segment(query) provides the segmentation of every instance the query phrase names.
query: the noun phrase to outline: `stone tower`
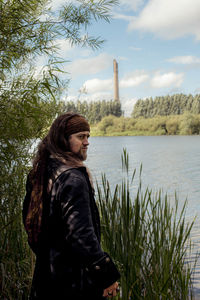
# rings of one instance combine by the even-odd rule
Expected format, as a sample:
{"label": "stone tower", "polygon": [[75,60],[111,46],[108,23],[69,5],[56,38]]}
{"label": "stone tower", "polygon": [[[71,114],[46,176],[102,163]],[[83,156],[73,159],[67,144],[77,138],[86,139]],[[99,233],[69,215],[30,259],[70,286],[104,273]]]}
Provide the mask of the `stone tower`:
{"label": "stone tower", "polygon": [[114,99],[115,101],[119,101],[119,91],[118,76],[118,64],[116,60],[114,58],[113,62],[114,74]]}

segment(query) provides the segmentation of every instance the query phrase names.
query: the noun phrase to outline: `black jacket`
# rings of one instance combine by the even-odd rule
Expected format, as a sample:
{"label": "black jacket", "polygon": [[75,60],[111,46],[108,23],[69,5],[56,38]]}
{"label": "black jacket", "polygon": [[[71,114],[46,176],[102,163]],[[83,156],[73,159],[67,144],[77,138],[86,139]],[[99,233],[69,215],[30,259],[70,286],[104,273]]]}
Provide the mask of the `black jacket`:
{"label": "black jacket", "polygon": [[[50,169],[55,171],[49,176],[56,178],[53,183],[51,194],[44,202],[43,228],[39,245],[35,246],[36,258],[36,263],[32,286],[31,299],[79,300],[102,299],[103,290],[119,279],[120,275],[109,255],[102,250],[100,244],[100,223],[98,210],[94,198],[94,194],[85,167],[66,169],[57,177],[55,175],[57,170],[50,165]],[[27,194],[24,203],[23,217],[25,218],[29,200],[31,188],[27,183]],[[57,161],[56,166],[62,168]],[[55,161],[52,160],[55,166]]]}

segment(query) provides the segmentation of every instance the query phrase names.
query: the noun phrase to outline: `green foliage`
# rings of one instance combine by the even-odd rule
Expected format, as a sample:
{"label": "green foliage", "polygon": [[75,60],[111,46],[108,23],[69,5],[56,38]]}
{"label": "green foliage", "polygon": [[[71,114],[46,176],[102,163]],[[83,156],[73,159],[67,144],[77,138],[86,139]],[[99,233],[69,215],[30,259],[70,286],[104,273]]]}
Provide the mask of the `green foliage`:
{"label": "green foliage", "polygon": [[[28,247],[22,223],[22,204],[25,192],[25,182],[36,140],[43,136],[57,114],[64,112],[64,107],[60,99],[63,89],[66,88],[68,82],[59,81],[58,73],[62,72],[59,66],[63,59],[57,58],[57,51],[56,40],[60,38],[68,39],[70,43],[82,46],[87,45],[95,49],[102,45],[102,39],[89,36],[87,32],[88,27],[94,21],[102,20],[109,21],[109,13],[112,5],[116,4],[116,0],[80,0],[73,4],[68,3],[55,13],[46,7],[49,1],[43,0],[15,0],[11,1],[0,0],[0,17],[1,21],[0,32],[0,138],[0,257],[1,264],[0,269],[0,291],[2,299],[15,300],[27,299],[33,270],[33,258]],[[45,54],[49,62],[38,75],[33,68],[37,57]]]}
{"label": "green foliage", "polygon": [[118,117],[111,115],[107,115],[109,116],[104,117],[97,125],[98,130],[104,134],[108,134],[115,132],[123,132],[125,129],[125,118],[123,117]]}
{"label": "green foliage", "polygon": [[172,118],[172,116],[166,120],[166,128],[169,135],[175,135],[179,133],[180,119],[180,117],[178,116],[173,116]]}
{"label": "green foliage", "polygon": [[133,173],[132,179],[130,182],[128,156],[125,150],[122,156],[122,166],[125,173],[121,183],[111,188],[105,174],[102,178],[102,185],[97,184],[98,196],[98,201],[101,215],[103,244],[105,251],[108,251],[114,259],[120,270],[121,276],[122,300],[133,299],[149,299],[164,299],[171,300],[178,299],[183,300],[192,298],[192,269],[190,265],[185,263],[191,255],[191,247],[190,234],[193,223],[186,224],[184,215],[185,215],[186,202],[178,214],[178,200],[175,195],[175,206],[171,209],[167,195],[162,195],[161,191],[153,195],[150,189],[143,190],[141,180],[141,169],[139,173],[139,181],[138,188],[133,194],[131,187],[134,183],[136,169]]}
{"label": "green foliage", "polygon": [[102,20],[109,21],[110,15],[109,13],[112,6],[117,4],[117,0],[101,0],[97,1],[87,0],[81,0],[74,3],[65,4],[58,12],[54,13],[49,9],[47,9],[48,0],[16,0],[10,1],[0,0],[0,17],[1,21],[0,34],[0,49],[1,53],[0,64],[0,79],[5,80],[5,71],[20,64],[35,57],[37,55],[43,53],[49,55],[56,61],[55,55],[56,51],[55,40],[62,37],[68,40],[71,44],[75,44],[83,46],[89,46],[94,49],[98,48],[102,45],[103,41],[100,37],[96,38],[88,35],[87,30],[89,26],[94,21]]}
{"label": "green foliage", "polygon": [[13,148],[15,144],[11,146],[10,152],[5,153],[7,160],[1,160],[0,189],[1,196],[0,209],[0,246],[0,259],[1,263],[0,286],[2,299],[28,299],[28,288],[30,284],[30,278],[32,269],[31,264],[31,259],[30,250],[27,244],[22,225],[21,208],[21,202],[24,196],[24,189],[25,185],[24,178],[24,174],[27,170],[28,161],[26,161],[27,157],[27,151],[25,143],[21,144],[21,148],[17,147],[15,154]]}
{"label": "green foliage", "polygon": [[94,124],[98,122],[103,118],[106,116],[111,115],[119,117],[122,115],[121,104],[119,101],[112,101],[114,100],[106,101],[105,100],[101,101],[89,102],[89,103],[85,101],[81,102],[79,99],[76,103],[72,101],[65,102],[64,107],[63,107],[65,111],[70,111],[82,114],[83,115],[88,119],[91,124]]}
{"label": "green foliage", "polygon": [[[1,120],[0,131],[0,205],[0,243],[1,247],[0,254],[1,265],[0,274],[0,289],[4,299],[27,299],[31,276],[32,266],[30,251],[27,244],[25,234],[23,229],[21,211],[22,213],[22,203],[25,191],[25,178],[30,164],[33,142],[38,138],[45,133],[46,128],[49,126],[59,109],[59,107],[53,97],[48,92],[49,86],[45,88],[46,83],[44,80],[36,81],[33,77],[27,78],[26,86],[18,89],[15,81],[7,92],[4,88],[1,94],[0,103],[0,116]],[[49,95],[49,101],[44,101],[44,95]]]}
{"label": "green foliage", "polygon": [[49,40],[47,28],[43,27],[45,26],[39,22],[39,18],[43,11],[46,1],[38,1],[32,0],[16,1],[18,0],[10,1],[5,1],[1,0],[0,5],[1,26],[0,29],[0,49],[1,53],[0,64],[0,79],[4,80],[6,75],[6,71],[10,70],[11,68],[21,64],[23,62],[37,51],[38,52],[48,51],[49,46],[48,45]]}
{"label": "green foliage", "polygon": [[139,131],[140,130],[145,131],[149,132],[148,131],[157,133],[161,134],[165,134],[165,132],[163,128],[166,121],[166,118],[164,117],[157,116],[154,118],[149,119],[139,118],[137,121],[134,127],[135,130]]}
{"label": "green foliage", "polygon": [[136,103],[133,110],[132,115],[132,117],[137,118],[142,117],[147,118],[151,118],[157,115],[163,116],[176,115],[180,115],[184,113],[185,112],[190,112],[194,114],[200,114],[200,95],[194,95],[196,96],[180,94],[174,94],[176,95],[161,97],[155,97],[155,99],[150,98],[145,100],[139,99]]}
{"label": "green foliage", "polygon": [[127,118],[123,117],[117,118],[113,116],[106,117],[102,119],[99,123],[92,127],[92,134],[95,135],[183,135],[200,134],[200,115],[188,113],[185,113],[181,115],[160,116],[156,116],[153,118]]}
{"label": "green foliage", "polygon": [[103,119],[100,123],[99,125],[99,129],[105,133],[106,133],[106,131],[108,128],[113,126],[114,124],[114,119],[116,119],[116,117],[109,115],[111,116],[108,116],[104,118]]}
{"label": "green foliage", "polygon": [[184,135],[199,134],[200,134],[200,115],[193,115],[190,113],[185,113],[182,118],[180,125],[180,134]]}

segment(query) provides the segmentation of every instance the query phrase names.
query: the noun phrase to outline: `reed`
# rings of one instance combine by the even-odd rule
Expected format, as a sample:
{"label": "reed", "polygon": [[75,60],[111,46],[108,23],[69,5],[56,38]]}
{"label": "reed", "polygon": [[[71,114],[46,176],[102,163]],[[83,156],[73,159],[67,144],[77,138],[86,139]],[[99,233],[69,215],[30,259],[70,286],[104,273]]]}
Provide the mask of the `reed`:
{"label": "reed", "polygon": [[[0,190],[1,194],[0,201],[0,299],[5,300],[19,300],[28,299],[28,295],[31,281],[31,264],[31,252],[27,243],[27,239],[22,222],[22,202],[24,197],[25,179],[25,174],[27,170],[27,164],[28,158],[25,157],[25,145],[22,149],[24,153],[20,153],[19,146],[16,151],[16,156],[14,156],[15,153],[11,152],[7,153],[7,157],[10,153],[12,160],[4,160],[4,164],[1,165]],[[18,159],[16,158],[18,154]]]}
{"label": "reed", "polygon": [[186,223],[185,219],[186,201],[180,212],[178,208],[178,200],[175,194],[175,204],[171,208],[167,195],[163,195],[161,191],[153,194],[151,190],[147,189],[143,192],[141,176],[142,172],[142,166],[139,172],[139,182],[137,191],[131,193],[131,187],[136,175],[136,170],[134,171],[131,180],[130,176],[128,155],[125,149],[122,156],[122,168],[124,172],[121,183],[111,188],[108,180],[104,174],[102,177],[102,184],[97,183],[98,199],[102,225],[102,240],[104,249],[110,253],[119,267],[121,274],[121,295],[117,298],[122,300],[151,299],[165,299],[169,300],[172,299],[181,300],[193,298],[192,289],[192,276],[194,269],[190,264],[185,264],[191,253],[192,246],[190,238],[190,234],[193,224]]}

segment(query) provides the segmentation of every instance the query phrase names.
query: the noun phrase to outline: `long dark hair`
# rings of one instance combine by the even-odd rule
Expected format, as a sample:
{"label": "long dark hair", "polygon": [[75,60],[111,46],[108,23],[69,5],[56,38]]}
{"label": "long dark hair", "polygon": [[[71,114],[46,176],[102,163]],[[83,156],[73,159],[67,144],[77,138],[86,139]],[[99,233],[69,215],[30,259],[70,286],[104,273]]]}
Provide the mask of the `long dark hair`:
{"label": "long dark hair", "polygon": [[50,155],[51,156],[62,159],[67,162],[69,166],[78,166],[82,164],[70,151],[68,139],[66,135],[66,130],[68,121],[72,118],[76,116],[82,117],[81,115],[72,113],[66,113],[61,115],[53,122],[47,135],[43,140],[39,143],[37,152],[33,161],[33,167],[29,175],[30,183],[32,187],[29,206],[25,220],[25,228],[28,234],[29,245],[33,245],[38,242],[38,237],[42,229],[43,201],[47,193],[48,178],[47,177],[47,168]]}

